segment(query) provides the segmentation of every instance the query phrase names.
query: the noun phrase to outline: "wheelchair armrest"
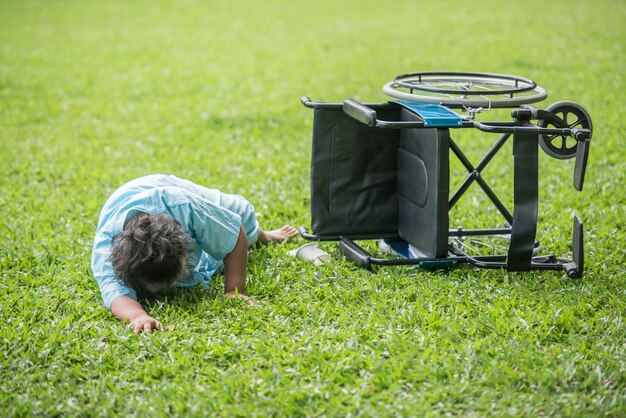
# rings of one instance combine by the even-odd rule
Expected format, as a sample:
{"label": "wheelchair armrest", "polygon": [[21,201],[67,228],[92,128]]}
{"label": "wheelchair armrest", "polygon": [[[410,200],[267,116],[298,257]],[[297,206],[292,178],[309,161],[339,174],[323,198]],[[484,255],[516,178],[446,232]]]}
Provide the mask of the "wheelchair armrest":
{"label": "wheelchair armrest", "polygon": [[370,254],[365,251],[351,240],[346,237],[341,237],[340,244],[339,248],[341,253],[360,267],[367,269],[371,269],[371,258]]}
{"label": "wheelchair armrest", "polygon": [[346,114],[358,121],[371,127],[376,125],[377,121],[377,115],[376,111],[352,99],[346,99],[343,103],[343,109]]}

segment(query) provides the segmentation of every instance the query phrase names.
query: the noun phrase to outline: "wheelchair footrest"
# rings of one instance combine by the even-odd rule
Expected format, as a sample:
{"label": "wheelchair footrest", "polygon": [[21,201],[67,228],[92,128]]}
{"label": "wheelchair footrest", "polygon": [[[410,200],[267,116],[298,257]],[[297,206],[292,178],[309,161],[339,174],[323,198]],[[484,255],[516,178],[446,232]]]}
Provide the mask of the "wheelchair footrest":
{"label": "wheelchair footrest", "polygon": [[583,225],[581,220],[578,216],[574,217],[573,241],[572,245],[573,257],[573,261],[564,265],[564,269],[570,278],[577,279],[582,277],[584,270],[584,253],[583,230]]}

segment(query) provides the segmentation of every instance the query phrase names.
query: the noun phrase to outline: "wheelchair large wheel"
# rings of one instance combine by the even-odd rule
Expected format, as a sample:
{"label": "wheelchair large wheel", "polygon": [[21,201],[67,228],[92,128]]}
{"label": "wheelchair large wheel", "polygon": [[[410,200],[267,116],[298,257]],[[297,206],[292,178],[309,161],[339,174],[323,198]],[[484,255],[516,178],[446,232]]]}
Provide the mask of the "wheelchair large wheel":
{"label": "wheelchair large wheel", "polygon": [[[545,110],[557,116],[563,122],[550,121],[543,119],[538,121],[537,125],[541,127],[556,128],[582,128],[592,130],[592,123],[591,118],[587,111],[581,106],[576,103],[568,101],[559,101],[548,106]],[[566,135],[545,135],[541,134],[539,140],[540,146],[550,156],[557,159],[570,159],[576,156],[578,142],[576,140]]]}
{"label": "wheelchair large wheel", "polygon": [[460,72],[416,72],[398,76],[395,80],[384,85],[383,93],[395,98],[415,102],[443,104],[450,107],[469,108],[498,108],[517,107],[524,104],[535,103],[548,97],[546,91],[531,80],[517,76],[486,73]]}

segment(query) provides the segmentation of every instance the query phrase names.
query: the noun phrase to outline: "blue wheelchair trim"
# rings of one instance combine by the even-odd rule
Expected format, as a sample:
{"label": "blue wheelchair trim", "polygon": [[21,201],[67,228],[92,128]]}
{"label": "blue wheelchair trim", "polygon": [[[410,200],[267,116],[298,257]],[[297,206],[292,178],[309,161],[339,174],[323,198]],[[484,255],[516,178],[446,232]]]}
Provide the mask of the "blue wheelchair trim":
{"label": "blue wheelchair trim", "polygon": [[409,244],[405,241],[401,239],[386,239],[382,240],[391,248],[392,253],[403,258],[413,258],[409,252]]}
{"label": "blue wheelchair trim", "polygon": [[424,125],[430,127],[457,127],[462,126],[462,120],[458,114],[443,106],[435,104],[412,102],[397,100],[388,102],[391,103],[397,104],[415,113],[424,120]]}
{"label": "blue wheelchair trim", "polygon": [[[421,256],[415,252],[407,242],[401,239],[383,239],[385,244],[390,247],[392,253],[399,257],[407,259],[418,258]],[[449,259],[447,260],[425,260],[415,264],[414,267],[418,268],[431,269],[447,268],[456,266],[459,260]]]}

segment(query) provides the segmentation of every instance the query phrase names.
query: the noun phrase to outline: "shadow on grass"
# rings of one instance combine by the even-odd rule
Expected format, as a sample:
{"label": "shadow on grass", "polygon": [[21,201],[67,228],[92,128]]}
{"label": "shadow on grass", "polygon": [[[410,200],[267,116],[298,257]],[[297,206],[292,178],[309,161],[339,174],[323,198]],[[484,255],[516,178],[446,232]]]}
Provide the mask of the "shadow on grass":
{"label": "shadow on grass", "polygon": [[181,287],[172,288],[164,294],[144,296],[139,296],[139,302],[147,308],[154,308],[166,305],[188,311],[194,310],[198,304],[205,302],[209,299],[212,300],[221,298],[221,293],[217,290],[218,284],[213,283],[209,289],[205,288],[201,285],[189,288],[179,288]]}

